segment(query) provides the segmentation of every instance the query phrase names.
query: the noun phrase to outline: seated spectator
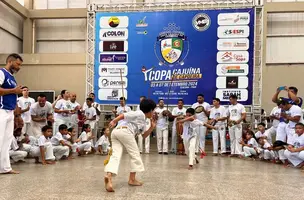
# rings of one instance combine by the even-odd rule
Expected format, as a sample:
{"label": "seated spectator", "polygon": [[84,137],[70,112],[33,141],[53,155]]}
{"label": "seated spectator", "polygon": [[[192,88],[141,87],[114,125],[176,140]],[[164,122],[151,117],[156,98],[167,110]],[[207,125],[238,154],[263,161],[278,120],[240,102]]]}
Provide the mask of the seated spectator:
{"label": "seated spectator", "polygon": [[258,149],[258,144],[256,140],[253,132],[252,131],[248,131],[246,135],[247,144],[242,141],[240,143],[243,147],[243,151],[244,151],[241,157],[245,156],[246,157],[251,157],[256,156],[261,153],[260,152]]}
{"label": "seated spectator", "polygon": [[255,133],[256,140],[257,139],[262,138],[267,140],[268,142],[268,143],[272,144],[272,138],[268,130],[266,130],[266,126],[263,122],[258,124],[258,129],[259,131]]}
{"label": "seated spectator", "polygon": [[72,147],[68,144],[67,144],[63,138],[63,135],[67,135],[68,133],[67,126],[64,124],[63,124],[59,126],[59,132],[58,132],[51,138],[51,142],[53,146],[53,151],[57,161],[63,158],[68,158],[70,150]]}
{"label": "seated spectator", "polygon": [[275,156],[272,145],[264,138],[262,137],[261,136],[258,140],[258,142],[262,150],[261,152],[261,156],[260,157],[265,160],[268,161],[274,161],[275,163]]}
{"label": "seated spectator", "polygon": [[84,124],[82,130],[82,132],[79,137],[76,141],[78,145],[78,152],[79,156],[84,155],[85,155],[91,152],[92,148],[92,143],[90,141],[92,140],[93,136],[89,137],[88,135],[91,131],[91,128],[89,124]]}
{"label": "seated spectator", "polygon": [[104,155],[107,155],[110,149],[110,145],[109,138],[108,138],[110,134],[110,129],[108,128],[103,128],[102,132],[103,132],[102,136],[99,138],[95,145],[95,146],[96,152],[97,150],[100,154]]}

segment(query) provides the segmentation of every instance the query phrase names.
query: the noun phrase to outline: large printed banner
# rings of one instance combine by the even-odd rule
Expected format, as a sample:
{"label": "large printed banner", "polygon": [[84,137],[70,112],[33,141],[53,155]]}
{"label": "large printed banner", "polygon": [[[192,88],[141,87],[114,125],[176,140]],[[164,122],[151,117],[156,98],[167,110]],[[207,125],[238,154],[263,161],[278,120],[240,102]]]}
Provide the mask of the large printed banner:
{"label": "large printed banner", "polygon": [[186,106],[196,102],[196,96],[200,93],[205,95],[205,101],[212,103],[212,98],[217,97],[226,105],[231,94],[236,94],[240,102],[246,105],[252,104],[254,40],[254,9],[225,9],[220,10],[156,12],[120,13],[96,13],[96,42],[94,88],[98,103],[105,104],[117,104],[120,97],[125,96],[128,104],[138,104],[140,96],[144,95],[155,100],[164,99],[165,103],[176,104],[178,99],[184,99]]}

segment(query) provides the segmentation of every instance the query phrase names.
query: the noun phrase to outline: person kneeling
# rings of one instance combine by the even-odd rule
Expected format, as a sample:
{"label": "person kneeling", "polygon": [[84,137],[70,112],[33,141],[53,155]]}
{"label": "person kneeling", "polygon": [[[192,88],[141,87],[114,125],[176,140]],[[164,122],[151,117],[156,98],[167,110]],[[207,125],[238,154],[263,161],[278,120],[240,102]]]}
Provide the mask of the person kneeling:
{"label": "person kneeling", "polygon": [[285,150],[284,154],[288,160],[294,167],[303,168],[304,166],[304,126],[302,123],[298,123],[297,125],[296,123],[295,130],[296,134],[294,136],[293,141],[293,145],[288,145],[287,149]]}
{"label": "person kneeling", "polygon": [[42,128],[42,134],[38,139],[37,144],[31,148],[30,155],[34,157],[36,161],[36,163],[42,163],[43,165],[50,164],[54,164],[55,162],[55,157],[53,151],[53,147],[51,142],[50,139],[52,135],[52,127],[47,125]]}

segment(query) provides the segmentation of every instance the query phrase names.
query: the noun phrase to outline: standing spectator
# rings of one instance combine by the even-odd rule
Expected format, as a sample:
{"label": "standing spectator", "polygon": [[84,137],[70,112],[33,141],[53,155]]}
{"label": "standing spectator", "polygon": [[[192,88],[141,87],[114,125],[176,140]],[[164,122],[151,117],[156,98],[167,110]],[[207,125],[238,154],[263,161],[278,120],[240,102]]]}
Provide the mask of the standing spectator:
{"label": "standing spectator", "polygon": [[18,174],[19,172],[12,170],[9,157],[9,149],[14,136],[13,137],[14,125],[14,111],[16,107],[17,103],[17,95],[22,93],[21,86],[17,86],[17,84],[13,74],[18,72],[22,64],[23,60],[20,55],[16,54],[10,54],[6,60],[6,66],[0,69],[0,95],[1,99],[0,104],[0,173],[7,174]]}
{"label": "standing spectator", "polygon": [[70,95],[70,99],[71,111],[72,109],[71,114],[71,119],[69,127],[74,128],[74,129],[76,132],[76,136],[78,136],[79,129],[78,124],[79,120],[78,119],[78,112],[81,108],[80,104],[76,101],[77,97],[78,96],[74,93],[71,93]]}
{"label": "standing spectator", "polygon": [[270,116],[269,116],[272,121],[272,126],[269,130],[270,135],[272,136],[276,135],[278,126],[280,122],[281,108],[279,107],[280,103],[277,103],[277,106],[273,108],[270,114]]}
{"label": "standing spectator", "polygon": [[55,135],[58,131],[58,127],[62,124],[64,124],[68,126],[70,125],[71,121],[72,108],[71,103],[69,100],[70,96],[70,93],[66,90],[62,90],[61,93],[61,97],[63,98],[58,101],[57,102],[55,106],[54,111],[56,114],[54,120],[55,120],[53,134]]}
{"label": "standing spectator", "polygon": [[[124,97],[120,97],[120,105],[116,108],[118,109],[114,109],[113,112],[115,116],[115,118],[121,114],[126,113],[131,111],[131,108],[130,107],[126,105],[126,99]],[[123,120],[122,120],[120,121],[119,121],[117,125],[120,125],[121,122],[122,124]]]}
{"label": "standing spectator", "polygon": [[301,97],[297,97],[298,89],[296,87],[290,86],[291,87],[284,86],[286,87],[281,87],[277,88],[277,90],[272,99],[273,102],[276,103],[279,101],[279,97],[278,96],[282,90],[287,91],[288,95],[288,98],[292,100],[294,105],[299,105],[297,106],[302,107],[303,99]]}
{"label": "standing spectator", "polygon": [[[145,138],[145,153],[148,154],[149,154],[150,148],[150,137],[151,136]],[[143,138],[141,134],[139,134],[138,137],[138,146],[141,154],[143,151]],[[146,119],[147,128],[148,126],[149,128],[150,120],[151,119]],[[146,99],[146,96],[141,96],[140,98],[140,102],[142,102],[142,100]],[[138,105],[136,111],[139,111],[140,109],[140,105]]]}
{"label": "standing spectator", "polygon": [[157,122],[156,126],[157,138],[157,143],[158,153],[168,155],[168,124],[169,126],[168,117],[168,111],[166,107],[164,105],[164,101],[163,99],[159,99],[158,103],[158,107],[155,110],[155,111],[157,115]]}

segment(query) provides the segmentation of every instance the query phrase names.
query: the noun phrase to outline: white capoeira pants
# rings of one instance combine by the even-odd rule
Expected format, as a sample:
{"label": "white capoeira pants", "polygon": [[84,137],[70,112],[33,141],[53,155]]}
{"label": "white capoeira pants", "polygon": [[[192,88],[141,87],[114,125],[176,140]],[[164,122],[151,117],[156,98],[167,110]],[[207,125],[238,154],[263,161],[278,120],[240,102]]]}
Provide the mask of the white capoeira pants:
{"label": "white capoeira pants", "polygon": [[176,153],[177,151],[177,136],[176,125],[173,125],[172,130],[172,134],[171,143],[172,141],[171,146],[171,152],[172,152]]}
{"label": "white capoeira pants", "polygon": [[0,173],[6,173],[12,170],[10,162],[9,150],[14,136],[13,137],[14,125],[14,111],[4,110],[5,109],[0,109]]}
{"label": "white capoeira pants", "polygon": [[272,127],[268,129],[269,133],[271,137],[274,136],[276,136],[277,128],[277,127],[272,126]]}
{"label": "white capoeira pants", "polygon": [[42,127],[43,127],[48,124],[45,122],[37,122],[31,121],[31,129],[29,133],[27,134],[30,136],[32,136],[36,138],[40,137],[42,134]]}
{"label": "white capoeira pants", "polygon": [[213,153],[218,153],[219,138],[220,136],[221,152],[222,153],[226,153],[226,130],[224,125],[222,126],[217,126],[217,130],[212,130],[213,147]]}
{"label": "white capoeira pants", "polygon": [[282,149],[278,151],[274,151],[275,156],[276,160],[278,157],[279,159],[280,160],[284,163],[286,159],[287,159],[285,155],[284,156],[285,149]]}
{"label": "white capoeira pants", "polygon": [[[149,153],[150,149],[150,136],[146,137],[144,141],[145,141],[145,153]],[[139,150],[142,154],[143,150],[143,139],[142,135],[138,135],[138,144]]]}
{"label": "white capoeira pants", "polygon": [[291,128],[287,125],[285,129],[285,130],[287,137],[287,144],[293,144],[294,136],[296,133],[295,134],[295,129]]}
{"label": "white capoeira pants", "polygon": [[303,162],[304,162],[304,151],[298,152],[291,152],[287,150],[285,150],[284,153],[285,156],[289,161],[290,162],[295,166],[297,166]]}
{"label": "white capoeira pants", "polygon": [[197,140],[197,136],[193,136],[190,138],[185,138],[183,141],[185,150],[185,154],[188,155],[189,159],[189,165],[192,165],[196,162],[194,162],[196,157],[195,152],[196,144]]}
{"label": "white capoeira pants", "polygon": [[18,151],[10,150],[9,153],[10,159],[11,157],[13,161],[15,162],[22,161],[26,161],[24,160],[28,153],[26,151],[16,150]]}
{"label": "white capoeira pants", "polygon": [[56,160],[60,160],[63,156],[68,157],[69,155],[70,150],[68,146],[53,146],[53,152],[56,159]]}
{"label": "white capoeira pants", "polygon": [[55,121],[53,127],[53,135],[55,135],[59,130],[59,126],[63,124],[65,124],[69,129],[71,125],[71,118],[69,117],[65,117],[67,118],[62,119],[64,118],[59,118],[55,119]]}
{"label": "white capoeira pants", "polygon": [[260,157],[265,159],[266,160],[271,160],[275,159],[275,155],[274,151],[266,149],[263,149],[261,152]]}
{"label": "white capoeira pants", "polygon": [[244,146],[243,148],[244,152],[245,153],[243,153],[245,157],[248,157],[253,155],[257,155],[257,154],[256,150],[252,147]]}
{"label": "white capoeira pants", "polygon": [[156,127],[157,141],[157,146],[159,154],[161,152],[166,152],[167,154],[168,150],[168,127],[162,128],[164,127]]}
{"label": "white capoeira pants", "polygon": [[30,122],[26,122],[25,124],[24,122],[24,125],[22,129],[22,135],[26,134],[25,133],[29,135],[31,130],[31,123]]}
{"label": "white capoeira pants", "polygon": [[[54,152],[53,151],[53,147],[51,143],[52,142],[46,142],[43,148],[44,148],[45,154],[45,160],[51,160],[51,161],[55,160]],[[34,157],[39,157],[39,161],[41,161],[41,156],[40,147],[38,146],[33,146],[30,151],[30,155]]]}
{"label": "white capoeira pants", "polygon": [[283,122],[280,122],[277,128],[276,133],[276,141],[281,141],[286,142],[287,140],[287,135],[286,130],[287,124]]}
{"label": "white capoeira pants", "polygon": [[144,171],[144,167],[136,141],[134,135],[127,129],[114,129],[111,134],[112,148],[112,154],[110,157],[109,162],[105,167],[105,172],[109,172],[113,174],[113,175],[117,175],[123,151],[123,147],[125,147],[130,157],[131,172],[140,172]]}
{"label": "white capoeira pants", "polygon": [[195,152],[198,153],[200,151],[205,151],[205,141],[207,129],[205,126],[200,126],[196,129],[198,130],[198,134],[196,138],[196,145]]}
{"label": "white capoeira pants", "polygon": [[92,143],[90,142],[84,142],[86,143],[77,144],[77,148],[81,151],[83,151],[87,152],[91,151],[92,145]]}
{"label": "white capoeira pants", "polygon": [[242,126],[243,125],[240,124],[236,125],[229,127],[229,134],[230,138],[231,152],[232,155],[235,154],[239,155],[242,154],[242,147],[240,143],[240,142],[242,139]]}

